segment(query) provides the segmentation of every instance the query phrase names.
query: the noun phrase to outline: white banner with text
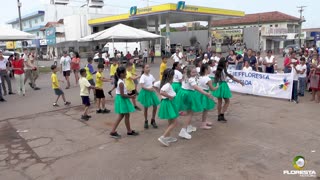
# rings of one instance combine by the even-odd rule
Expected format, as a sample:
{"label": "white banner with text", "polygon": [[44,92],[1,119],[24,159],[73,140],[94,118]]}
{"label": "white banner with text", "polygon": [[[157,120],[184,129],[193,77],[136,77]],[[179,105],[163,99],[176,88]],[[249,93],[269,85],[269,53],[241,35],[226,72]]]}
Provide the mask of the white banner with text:
{"label": "white banner with text", "polygon": [[291,73],[283,74],[270,74],[257,72],[253,71],[231,70],[229,68],[228,72],[236,78],[240,80],[244,83],[244,86],[230,79],[228,80],[228,84],[232,92],[236,92],[261,96],[276,98],[287,99],[291,99],[292,90],[293,86],[293,76]]}

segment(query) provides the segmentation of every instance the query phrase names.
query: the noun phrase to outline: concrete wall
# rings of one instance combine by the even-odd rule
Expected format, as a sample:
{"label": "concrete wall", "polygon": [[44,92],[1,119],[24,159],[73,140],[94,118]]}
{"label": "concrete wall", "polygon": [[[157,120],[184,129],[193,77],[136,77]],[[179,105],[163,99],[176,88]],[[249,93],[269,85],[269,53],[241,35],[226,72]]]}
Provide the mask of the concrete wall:
{"label": "concrete wall", "polygon": [[244,42],[246,45],[246,47],[254,50],[259,50],[259,28],[257,27],[250,27],[248,28],[244,28],[243,31],[243,38]]}

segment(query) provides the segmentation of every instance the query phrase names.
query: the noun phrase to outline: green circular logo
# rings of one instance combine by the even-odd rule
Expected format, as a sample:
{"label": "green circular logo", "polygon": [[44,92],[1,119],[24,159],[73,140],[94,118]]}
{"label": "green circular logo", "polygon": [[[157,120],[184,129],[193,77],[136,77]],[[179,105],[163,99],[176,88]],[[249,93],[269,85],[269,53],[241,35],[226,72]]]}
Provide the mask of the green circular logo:
{"label": "green circular logo", "polygon": [[306,162],[304,157],[302,156],[296,156],[293,160],[293,167],[298,170],[302,170],[305,166]]}

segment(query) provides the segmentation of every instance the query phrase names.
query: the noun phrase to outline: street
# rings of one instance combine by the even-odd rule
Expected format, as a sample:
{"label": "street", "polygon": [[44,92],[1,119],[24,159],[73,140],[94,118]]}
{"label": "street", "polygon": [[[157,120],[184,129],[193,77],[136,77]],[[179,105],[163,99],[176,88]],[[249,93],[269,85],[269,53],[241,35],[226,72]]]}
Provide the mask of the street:
{"label": "street", "polygon": [[[130,118],[133,128],[141,133],[139,137],[127,137],[124,122],[120,124],[118,132],[124,137],[120,141],[108,137],[113,123],[117,117],[113,109],[113,99],[107,96],[107,108],[112,110],[110,114],[100,115],[95,113],[96,108],[93,103],[90,111],[91,119],[87,122],[80,121],[80,117],[83,109],[79,92],[79,87],[75,87],[75,79],[71,73],[71,89],[65,90],[65,84],[60,83],[66,95],[67,100],[72,102],[71,107],[64,107],[61,99],[59,108],[53,107],[52,103],[56,97],[51,88],[50,73],[40,75],[37,83],[41,90],[33,92],[28,85],[26,96],[5,96],[6,102],[0,104],[0,180],[60,180],[65,179],[120,180],[127,179],[150,180],[253,180],[261,179],[270,180],[286,180],[305,179],[296,175],[284,175],[283,170],[293,170],[292,161],[294,157],[300,155],[305,157],[306,163],[305,170],[315,170],[320,178],[319,114],[320,105],[309,101],[311,97],[310,92],[300,99],[300,104],[295,104],[284,100],[274,99],[234,93],[226,116],[228,123],[224,124],[217,122],[217,109],[209,113],[209,119],[215,124],[211,130],[198,130],[192,134],[192,140],[180,139],[169,147],[164,147],[156,140],[163,132],[167,125],[166,121],[156,120],[160,128],[144,130],[143,126],[144,122],[143,112],[133,112]],[[159,77],[159,65],[160,59],[156,59],[156,63],[151,65],[151,72],[157,80]],[[179,125],[174,131],[173,136],[177,137],[185,117],[178,118]],[[201,114],[197,114],[193,119],[193,125],[199,127],[201,122]],[[39,62],[40,66],[50,66],[53,62]],[[111,87],[110,83],[105,83],[105,94]],[[282,65],[283,58],[279,58],[278,64]],[[105,75],[109,78],[109,71],[105,71]],[[62,79],[62,74],[58,73],[59,78]],[[168,65],[171,69],[172,61]],[[81,64],[86,64],[84,59]]]}

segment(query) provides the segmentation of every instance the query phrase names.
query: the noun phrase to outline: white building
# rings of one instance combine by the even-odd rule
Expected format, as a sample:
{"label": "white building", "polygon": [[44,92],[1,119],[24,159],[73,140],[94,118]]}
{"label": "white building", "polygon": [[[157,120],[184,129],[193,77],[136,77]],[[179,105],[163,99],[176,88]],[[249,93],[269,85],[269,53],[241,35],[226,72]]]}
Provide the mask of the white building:
{"label": "white building", "polygon": [[212,21],[213,32],[215,30],[225,30],[240,29],[244,30],[247,28],[252,28],[256,27],[260,33],[260,37],[258,32],[257,34],[258,37],[251,37],[259,41],[260,38],[260,45],[261,50],[268,50],[270,49],[276,52],[281,51],[286,45],[293,44],[298,44],[298,36],[301,25],[300,24],[300,18],[289,15],[277,11],[269,12],[253,14],[248,14],[243,17],[223,20]]}
{"label": "white building", "polygon": [[[91,28],[88,24],[88,20],[90,19],[102,17],[115,13],[113,9],[100,8],[104,6],[103,0],[92,0],[88,1],[85,5],[81,7],[77,7],[70,5],[68,0],[52,0],[50,4],[44,5],[43,10],[41,10],[22,16],[22,21],[23,31],[31,33],[36,35],[37,39],[32,47],[40,48],[42,52],[54,51],[53,48],[55,48],[55,50],[59,55],[64,50],[74,50],[79,49],[79,45],[74,45],[79,39],[86,36],[91,34],[92,32]],[[20,29],[19,23],[19,19],[17,18],[6,23],[11,24],[13,28]],[[55,33],[48,37],[46,30],[49,26]]]}

